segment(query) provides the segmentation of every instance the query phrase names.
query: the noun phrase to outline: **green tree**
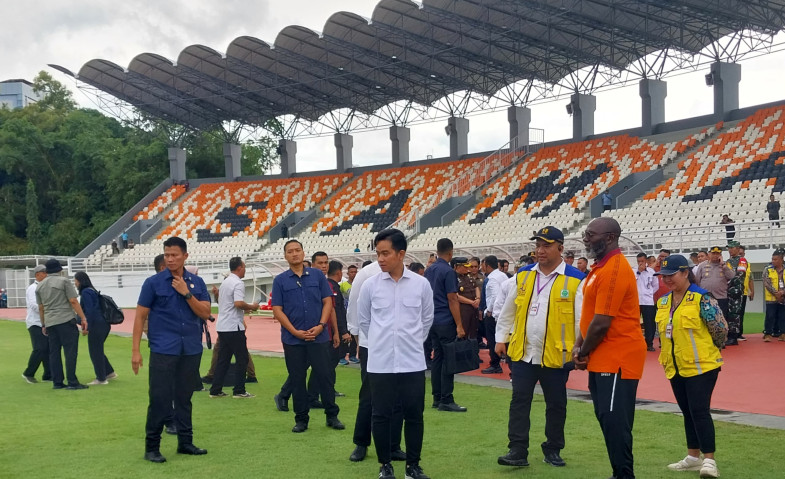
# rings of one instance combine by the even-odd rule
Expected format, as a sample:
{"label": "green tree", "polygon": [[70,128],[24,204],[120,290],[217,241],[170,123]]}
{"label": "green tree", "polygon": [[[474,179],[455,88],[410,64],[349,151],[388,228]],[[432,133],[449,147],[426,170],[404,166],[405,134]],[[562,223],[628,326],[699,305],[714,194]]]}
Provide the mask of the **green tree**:
{"label": "green tree", "polygon": [[26,206],[26,216],[27,226],[26,233],[31,253],[35,252],[40,243],[41,237],[41,226],[39,216],[39,212],[38,197],[32,179],[28,179],[25,198]]}
{"label": "green tree", "polygon": [[72,93],[61,83],[53,78],[49,73],[42,71],[33,79],[33,91],[43,98],[35,105],[42,110],[52,109],[61,110],[72,110],[76,108],[76,103],[74,102]]}

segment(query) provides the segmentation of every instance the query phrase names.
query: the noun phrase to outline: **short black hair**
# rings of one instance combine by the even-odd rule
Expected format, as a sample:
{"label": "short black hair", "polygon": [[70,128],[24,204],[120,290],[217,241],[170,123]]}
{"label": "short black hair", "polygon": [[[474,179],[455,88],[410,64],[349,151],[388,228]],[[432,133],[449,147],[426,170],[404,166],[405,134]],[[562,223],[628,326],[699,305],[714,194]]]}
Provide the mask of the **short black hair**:
{"label": "short black hair", "polygon": [[347,271],[352,269],[356,269],[358,268],[357,265],[352,264],[347,267]]}
{"label": "short black hair", "polygon": [[693,258],[698,256],[698,252],[693,252],[689,254],[690,258]]}
{"label": "short black hair", "polygon": [[785,258],[785,250],[781,249],[776,249],[772,254],[772,256],[777,256],[781,258]]}
{"label": "short black hair", "polygon": [[187,253],[187,246],[186,241],[178,237],[174,236],[165,240],[163,244],[164,248],[176,246],[180,248],[183,253]]}
{"label": "short black hair", "polygon": [[395,252],[406,251],[408,246],[406,238],[402,231],[394,228],[389,228],[378,233],[374,239],[374,247],[376,248],[379,242],[387,240],[390,241],[392,247]]}
{"label": "short black hair", "polygon": [[497,269],[499,265],[499,262],[496,256],[492,255],[488,255],[490,256],[486,256],[483,260],[485,262],[486,266],[490,267],[494,269]]}
{"label": "short black hair", "polygon": [[154,259],[154,270],[157,272],[161,271],[163,266],[164,260],[164,255],[162,254],[158,254]]}
{"label": "short black hair", "polygon": [[647,257],[646,253],[641,252],[636,255],[636,258],[647,258],[648,256]]}
{"label": "short black hair", "polygon": [[412,262],[408,267],[409,270],[413,272],[418,273],[420,273],[418,272],[425,269],[424,265],[418,262]]}
{"label": "short black hair", "polygon": [[504,259],[499,259],[498,261],[499,265],[503,266],[505,265],[509,265],[509,261]]}
{"label": "short black hair", "polygon": [[442,238],[437,241],[437,254],[445,254],[451,252],[453,249],[453,243],[450,239],[446,238]]}
{"label": "short black hair", "polygon": [[371,264],[372,264],[372,262],[371,260],[367,260],[362,263],[362,268],[363,268]]}
{"label": "short black hair", "polygon": [[479,264],[481,261],[479,257],[474,256],[469,259],[470,263],[471,261],[475,261]]}
{"label": "short black hair", "polygon": [[303,263],[307,267],[312,267],[312,265],[311,261],[307,260],[304,260]]}
{"label": "short black hair", "polygon": [[242,266],[243,262],[242,258],[240,257],[232,257],[229,261],[229,267],[231,272],[235,271],[240,267]]}
{"label": "short black hair", "polygon": [[284,243],[284,252],[286,251],[287,247],[290,243],[297,243],[303,250],[303,246],[301,242],[295,239],[291,239]]}
{"label": "short black hair", "polygon": [[662,249],[661,248],[660,253],[668,253],[666,254],[671,255],[671,250],[667,249]]}
{"label": "short black hair", "polygon": [[656,259],[655,256],[651,255],[647,257],[647,260],[651,260]]}
{"label": "short black hair", "polygon": [[739,248],[739,249],[746,252],[746,250],[745,246],[741,245],[737,247]]}
{"label": "short black hair", "polygon": [[311,262],[315,262],[317,257],[319,257],[324,256],[329,258],[326,252],[320,251],[314,252],[311,258]]}
{"label": "short black hair", "polygon": [[582,260],[587,262],[588,264],[588,258],[584,257],[579,257],[578,260]]}
{"label": "short black hair", "polygon": [[330,276],[336,273],[337,272],[341,272],[343,268],[343,264],[341,262],[334,260],[330,260],[332,261],[329,261],[328,271],[327,275]]}

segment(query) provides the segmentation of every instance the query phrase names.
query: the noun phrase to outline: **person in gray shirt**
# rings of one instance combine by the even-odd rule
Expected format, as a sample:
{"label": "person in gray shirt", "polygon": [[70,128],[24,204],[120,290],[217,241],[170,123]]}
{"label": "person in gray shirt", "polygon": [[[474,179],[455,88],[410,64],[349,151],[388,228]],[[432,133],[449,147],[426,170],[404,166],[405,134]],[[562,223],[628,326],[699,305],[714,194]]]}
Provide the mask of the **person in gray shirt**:
{"label": "person in gray shirt", "polygon": [[714,246],[709,251],[709,259],[697,266],[694,272],[698,286],[708,291],[717,301],[725,317],[729,314],[728,285],[728,281],[734,277],[735,273],[722,258],[722,247],[718,246]]}
{"label": "person in gray shirt", "polygon": [[[52,258],[45,263],[47,277],[41,281],[36,290],[36,301],[39,306],[39,311],[42,327],[42,333],[49,338],[49,357],[50,367],[54,389],[67,389],[71,390],[88,389],[86,385],[79,383],[75,373],[78,353],[78,340],[77,315],[81,323],[82,334],[87,335],[87,324],[85,315],[77,299],[77,293],[75,287],[67,277],[60,275],[62,268],[58,260]],[[66,373],[64,379],[61,349],[64,353]],[[63,383],[66,378],[68,382],[67,386]]]}

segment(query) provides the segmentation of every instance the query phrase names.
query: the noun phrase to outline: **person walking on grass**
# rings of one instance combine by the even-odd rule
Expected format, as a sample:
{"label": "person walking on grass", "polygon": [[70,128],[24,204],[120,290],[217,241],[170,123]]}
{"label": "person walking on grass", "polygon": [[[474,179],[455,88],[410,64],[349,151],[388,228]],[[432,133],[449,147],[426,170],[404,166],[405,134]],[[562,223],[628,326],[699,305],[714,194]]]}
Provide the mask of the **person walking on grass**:
{"label": "person walking on grass", "polygon": [[241,257],[232,257],[229,262],[230,273],[221,284],[218,297],[219,311],[216,328],[221,345],[217,360],[215,373],[210,390],[209,398],[218,398],[228,396],[222,390],[225,377],[233,355],[236,363],[233,398],[254,398],[253,394],[247,392],[245,388],[245,374],[249,359],[244,317],[244,313],[258,310],[259,304],[255,303],[250,304],[245,302],[245,287],[243,281],[246,270],[245,264]]}
{"label": "person walking on grass", "polygon": [[75,274],[74,283],[80,295],[80,303],[87,319],[89,332],[88,339],[88,347],[95,374],[95,379],[87,385],[108,385],[108,379],[115,379],[117,375],[104,352],[104,344],[111,330],[111,325],[105,321],[101,308],[99,293],[94,287],[87,273],[79,271]]}
{"label": "person walking on grass", "polygon": [[42,332],[42,328],[38,305],[36,299],[35,293],[37,287],[46,276],[46,267],[43,265],[39,265],[34,268],[35,281],[27,287],[26,292],[27,313],[26,320],[26,325],[31,338],[32,350],[27,367],[22,375],[26,382],[33,384],[38,382],[35,377],[37,371],[39,366],[43,365],[43,372],[42,381],[52,381],[49,363],[49,343],[48,339]]}
{"label": "person walking on grass", "polygon": [[147,412],[144,460],[161,464],[167,460],[160,452],[161,434],[166,420],[170,417],[173,403],[178,440],[177,454],[204,455],[208,451],[193,445],[192,412],[192,396],[195,384],[199,384],[199,367],[202,355],[202,319],[208,319],[211,313],[209,292],[202,278],[186,270],[185,265],[188,255],[186,241],[176,236],[163,241],[165,270],[146,279],[142,286],[137,305],[132,341],[132,369],[137,375],[144,362],[139,348],[145,322],[149,320],[147,335],[150,349],[149,366],[149,403]]}
{"label": "person walking on grass", "polygon": [[381,272],[365,281],[360,292],[357,308],[359,328],[368,339],[368,378],[371,389],[373,409],[373,421],[372,432],[378,460],[380,465],[379,479],[395,479],[391,459],[391,444],[394,410],[399,403],[403,413],[406,450],[406,479],[429,479],[419,465],[423,439],[423,417],[425,397],[425,362],[423,345],[434,318],[433,293],[427,280],[406,268],[404,263],[407,246],[406,236],[398,229],[386,229],[377,234],[374,243]]}
{"label": "person walking on grass", "polygon": [[[715,432],[710,409],[711,398],[723,361],[720,350],[725,344],[728,332],[728,325],[716,300],[707,291],[695,285],[695,278],[686,259],[680,255],[672,255],[662,261],[660,271],[656,273],[662,277],[670,292],[658,300],[656,319],[661,340],[661,349],[659,361],[663,366],[676,400],[683,415],[687,446],[687,457],[667,466],[674,471],[699,471],[701,478],[715,478],[720,476],[715,459]],[[699,459],[703,452],[703,460]]]}

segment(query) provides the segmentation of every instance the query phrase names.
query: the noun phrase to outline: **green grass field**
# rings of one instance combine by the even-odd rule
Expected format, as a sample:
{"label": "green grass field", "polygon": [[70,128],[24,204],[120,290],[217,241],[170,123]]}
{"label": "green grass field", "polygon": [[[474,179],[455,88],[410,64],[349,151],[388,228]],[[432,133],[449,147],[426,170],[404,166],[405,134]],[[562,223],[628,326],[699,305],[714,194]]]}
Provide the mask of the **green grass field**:
{"label": "green grass field", "polygon": [[[194,393],[195,444],[210,451],[206,456],[195,457],[175,455],[176,437],[164,436],[161,451],[169,461],[161,465],[144,462],[144,426],[147,403],[147,369],[134,376],[130,367],[131,338],[111,336],[107,342],[107,354],[120,377],[106,386],[94,386],[84,391],[53,390],[50,383],[26,384],[20,376],[29,354],[30,342],[23,322],[0,321],[0,374],[7,379],[1,398],[3,434],[0,438],[0,478],[164,477],[295,478],[375,478],[379,471],[372,448],[364,462],[352,463],[347,459],[353,448],[352,436],[359,384],[359,369],[339,367],[337,389],[348,395],[338,399],[346,431],[336,431],[326,428],[322,410],[313,412],[309,431],[298,435],[291,433],[293,413],[282,413],[275,410],[272,398],[286,377],[283,359],[255,357],[259,383],[247,386],[257,397],[249,400],[209,399],[206,392]],[[543,441],[544,403],[538,395],[533,406],[531,467],[519,469],[497,466],[496,457],[506,452],[507,413],[510,390],[456,384],[456,398],[470,410],[464,414],[442,413],[426,407],[422,468],[434,478],[514,478],[534,475],[543,478],[607,478],[611,473],[601,433],[590,404],[570,401],[566,428],[567,444],[562,455],[569,465],[557,469],[542,463],[538,444]],[[756,428],[717,422],[718,464],[723,478],[782,478],[777,452],[785,441],[785,431]],[[664,466],[685,456],[681,417],[638,410],[635,425],[636,474],[641,478],[698,477],[696,473],[671,473]],[[82,383],[94,379],[85,338],[81,338],[78,375]],[[403,478],[404,465],[395,463],[397,477]],[[209,365],[209,351],[203,356],[203,373]]]}

